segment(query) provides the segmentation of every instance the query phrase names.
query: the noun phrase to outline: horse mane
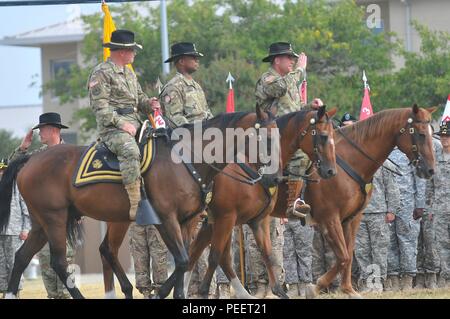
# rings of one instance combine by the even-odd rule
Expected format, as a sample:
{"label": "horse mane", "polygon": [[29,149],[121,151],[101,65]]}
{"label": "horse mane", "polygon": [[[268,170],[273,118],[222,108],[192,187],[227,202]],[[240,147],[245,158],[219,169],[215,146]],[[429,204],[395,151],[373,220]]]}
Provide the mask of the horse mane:
{"label": "horse mane", "polygon": [[295,116],[297,116],[296,120],[299,122],[303,121],[306,116],[307,113],[311,111],[310,109],[305,109],[295,112],[288,113],[277,118],[276,121],[277,127],[281,130],[285,129],[291,119]]}
{"label": "horse mane", "polygon": [[[375,114],[367,119],[363,121],[359,121],[351,125],[340,128],[337,129],[340,130],[346,135],[352,137],[357,144],[363,144],[366,140],[384,133],[387,127],[391,126],[399,120],[399,119],[396,115],[403,113],[407,109],[401,108],[391,109],[381,111]],[[338,135],[338,137],[343,138]]]}
{"label": "horse mane", "polygon": [[[202,121],[202,127],[205,129],[211,127],[233,127],[236,122],[237,122],[242,118],[247,115],[251,113],[249,112],[235,112],[231,113],[221,113],[210,119]],[[182,127],[191,130],[193,129],[195,125],[198,125],[198,123],[187,123],[189,124],[184,124],[179,127]]]}

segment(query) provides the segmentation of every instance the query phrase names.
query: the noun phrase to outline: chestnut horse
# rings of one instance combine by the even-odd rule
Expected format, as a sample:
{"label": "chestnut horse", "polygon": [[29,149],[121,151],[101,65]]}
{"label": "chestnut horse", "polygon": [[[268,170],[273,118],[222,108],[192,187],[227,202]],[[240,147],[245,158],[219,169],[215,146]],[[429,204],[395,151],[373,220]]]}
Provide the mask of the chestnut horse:
{"label": "chestnut horse", "polygon": [[[7,224],[10,213],[11,189],[16,176],[19,189],[31,213],[33,220],[32,228],[27,239],[17,252],[11,278],[9,283],[6,297],[15,298],[21,276],[32,257],[49,241],[52,267],[65,285],[73,298],[83,298],[78,288],[70,281],[72,276],[67,272],[66,249],[67,228],[74,229],[69,226],[78,224],[73,222],[82,215],[108,222],[128,222],[129,202],[123,184],[103,183],[89,185],[79,188],[72,187],[72,176],[85,147],[66,145],[58,145],[38,154],[20,159],[8,167],[0,186],[0,230]],[[209,185],[216,174],[226,166],[226,162],[208,164],[204,162],[191,164],[202,179],[201,183],[194,179],[184,164],[174,161],[171,153],[175,142],[168,139],[158,138],[155,142],[157,151],[151,167],[143,176],[146,194],[163,223],[157,227],[175,261],[174,281],[175,285],[174,298],[183,298],[183,277],[188,264],[188,253],[182,236],[183,224],[190,220],[204,209],[204,199],[201,193],[201,184]],[[237,113],[220,115],[208,121],[203,122],[201,128],[205,130],[213,127],[225,136],[227,128],[256,128],[259,137],[261,131],[259,127],[276,128],[273,116],[258,109],[256,113]],[[208,145],[201,134],[199,141],[195,133],[200,124],[183,126],[191,133],[187,141],[194,145],[189,151],[195,153],[197,145],[201,147],[200,152]],[[237,149],[234,143],[223,142],[223,154],[237,155]],[[125,287],[126,296],[130,299],[131,287]],[[278,172],[269,178],[276,178]],[[173,286],[173,281],[167,285]]]}
{"label": "chestnut horse", "polygon": [[[423,109],[416,106],[412,108],[407,108],[382,111],[366,120],[347,127],[336,129],[336,156],[339,165],[341,159],[366,183],[371,182],[374,174],[386,159],[395,146],[405,153],[415,166],[420,177],[429,178],[434,172],[434,154],[432,150],[431,130],[430,128],[431,114],[437,108]],[[321,289],[327,288],[340,271],[342,275],[341,290],[351,297],[360,297],[353,289],[351,283],[351,265],[356,234],[363,211],[367,204],[371,194],[371,189],[367,194],[363,192],[365,185],[360,185],[338,165],[337,175],[329,179],[323,179],[318,183],[307,183],[305,194],[305,201],[311,205],[313,218],[318,224],[337,257],[337,264],[317,281],[317,286],[309,285],[306,295],[311,298],[317,295]],[[190,266],[198,257],[214,235],[213,231],[214,225],[209,225],[202,228],[190,249]],[[285,217],[287,206],[287,184],[279,184],[276,205],[270,216]],[[220,263],[225,273],[231,273],[231,256],[228,252]],[[246,297],[241,285],[233,283],[234,278],[231,282],[240,298]],[[318,179],[320,174],[313,172],[311,179]],[[230,250],[230,243],[227,243],[225,250]]]}
{"label": "chestnut horse", "polygon": [[[209,218],[215,222],[212,227],[217,228],[211,250],[210,265],[207,275],[200,289],[203,295],[207,296],[212,274],[218,264],[223,251],[227,250],[232,228],[235,224],[242,224],[253,220],[254,229],[258,242],[264,249],[267,265],[270,270],[271,286],[275,294],[285,297],[284,293],[274,277],[272,267],[269,262],[271,251],[268,218],[266,218],[273,208],[275,196],[271,196],[260,184],[250,185],[238,182],[224,175],[217,175],[214,181],[213,199],[209,206],[210,210]],[[308,156],[316,162],[320,177],[329,178],[335,174],[335,164],[332,123],[330,119],[336,112],[336,108],[325,114],[325,107],[321,107],[319,111],[307,110],[291,113],[277,119],[277,125],[280,131],[281,161],[284,166],[298,148],[303,149]],[[108,223],[107,233],[101,245],[100,250],[102,257],[106,297],[115,297],[113,271],[116,275],[122,288],[129,283],[117,258],[118,251],[128,228],[129,223]],[[244,172],[237,164],[229,164],[224,171],[237,177]],[[232,282],[242,287],[233,270],[227,264],[228,275]],[[247,298],[251,296],[242,288],[234,287],[240,293],[239,298]],[[190,256],[189,268],[191,269],[199,256]],[[185,277],[185,293],[190,277],[189,272]],[[159,295],[164,296],[167,292],[160,289]],[[195,244],[190,251],[197,249]],[[202,251],[209,242],[201,247]]]}

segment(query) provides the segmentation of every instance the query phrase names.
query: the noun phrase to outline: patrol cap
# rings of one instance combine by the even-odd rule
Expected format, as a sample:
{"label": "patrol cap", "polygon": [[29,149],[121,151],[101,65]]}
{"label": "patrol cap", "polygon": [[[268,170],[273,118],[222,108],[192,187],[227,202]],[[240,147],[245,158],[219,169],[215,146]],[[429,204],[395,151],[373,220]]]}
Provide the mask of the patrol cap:
{"label": "patrol cap", "polygon": [[184,56],[192,56],[201,57],[205,56],[202,53],[198,52],[194,43],[186,42],[181,42],[179,43],[173,44],[171,47],[171,57],[167,59],[164,63],[168,63],[174,61],[177,57]]}
{"label": "patrol cap", "polygon": [[356,118],[349,113],[348,112],[344,114],[341,119],[341,123],[345,122],[346,121],[351,121],[355,122],[357,121]]}
{"label": "patrol cap", "polygon": [[136,43],[134,39],[135,36],[133,32],[126,30],[116,30],[112,32],[110,42],[106,43],[103,43],[103,47],[106,47],[112,49],[142,49],[142,45]]}
{"label": "patrol cap", "polygon": [[269,55],[262,60],[264,62],[271,62],[274,57],[280,55],[286,55],[293,56],[298,58],[299,56],[298,54],[294,52],[291,44],[287,42],[275,42],[277,43],[272,43],[269,48]]}

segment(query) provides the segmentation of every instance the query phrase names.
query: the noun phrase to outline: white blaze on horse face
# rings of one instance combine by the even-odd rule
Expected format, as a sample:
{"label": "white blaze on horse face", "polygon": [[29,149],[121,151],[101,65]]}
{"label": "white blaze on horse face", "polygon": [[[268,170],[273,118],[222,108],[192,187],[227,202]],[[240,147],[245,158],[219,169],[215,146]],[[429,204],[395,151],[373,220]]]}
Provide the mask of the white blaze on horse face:
{"label": "white blaze on horse face", "polygon": [[334,146],[335,145],[334,138],[329,138],[329,141],[330,145]]}
{"label": "white blaze on horse face", "polygon": [[428,129],[430,136],[432,136],[433,132],[432,131],[431,124],[430,126],[429,124]]}

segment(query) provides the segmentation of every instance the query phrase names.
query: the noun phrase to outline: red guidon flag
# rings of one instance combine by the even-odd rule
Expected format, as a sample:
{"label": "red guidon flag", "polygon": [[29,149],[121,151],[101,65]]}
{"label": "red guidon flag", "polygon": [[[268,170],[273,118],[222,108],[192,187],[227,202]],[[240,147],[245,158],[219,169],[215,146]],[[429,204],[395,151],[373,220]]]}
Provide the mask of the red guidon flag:
{"label": "red guidon flag", "polygon": [[365,71],[363,71],[364,91],[364,96],[362,102],[359,120],[363,120],[368,118],[373,115],[373,111],[370,99],[370,94],[369,96],[370,89],[368,84],[367,83],[367,79],[365,73]]}
{"label": "red guidon flag", "polygon": [[307,104],[307,83],[306,76],[306,72],[305,70],[304,77],[304,78],[300,86],[300,97],[302,104]]}
{"label": "red guidon flag", "polygon": [[234,95],[233,83],[235,80],[231,75],[231,73],[229,73],[227,78],[225,82],[229,82],[229,88],[226,105],[226,113],[228,113],[235,112]]}
{"label": "red guidon flag", "polygon": [[449,93],[447,100],[447,101],[444,112],[441,123],[448,122],[450,122],[450,95]]}

